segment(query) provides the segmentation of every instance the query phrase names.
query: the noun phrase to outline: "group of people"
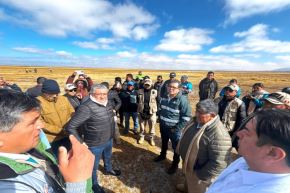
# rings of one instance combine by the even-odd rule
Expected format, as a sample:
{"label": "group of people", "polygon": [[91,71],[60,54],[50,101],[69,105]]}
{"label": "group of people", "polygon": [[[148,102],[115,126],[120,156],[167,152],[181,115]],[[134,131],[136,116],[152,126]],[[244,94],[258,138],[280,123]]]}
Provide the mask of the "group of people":
{"label": "group of people", "polygon": [[[93,84],[93,80],[82,71],[76,71],[66,79],[65,94],[60,96],[61,90],[57,81],[43,77],[37,78],[37,85],[24,92],[15,84],[11,85],[0,77],[0,190],[4,192],[88,192],[101,193],[105,192],[98,182],[97,173],[100,159],[104,160],[104,174],[116,176],[122,175],[118,168],[113,168],[111,160],[113,144],[121,144],[119,126],[123,128],[123,135],[127,135],[130,131],[130,118],[134,119],[132,133],[137,135],[137,144],[143,144],[146,139],[146,126],[149,130],[148,142],[151,146],[155,146],[155,127],[158,121],[161,137],[161,153],[152,160],[159,163],[166,158],[170,139],[173,151],[173,160],[166,173],[173,174],[177,171],[181,157],[185,182],[176,185],[177,190],[190,193],[219,192],[281,192],[290,193],[287,183],[290,179],[290,100],[289,87],[274,93],[267,93],[262,83],[255,83],[252,87],[252,92],[241,98],[241,90],[236,79],[232,79],[221,91],[217,96],[218,84],[214,77],[214,72],[210,71],[199,83],[199,99],[193,116],[189,95],[193,90],[192,84],[187,75],[181,76],[180,80],[176,78],[176,72],[170,72],[168,80],[163,80],[162,75],[158,75],[155,84],[149,76],[143,75],[141,71],[134,78],[132,74],[127,74],[124,83],[120,77],[116,77],[113,85],[110,89],[108,82]],[[233,148],[237,150],[241,157],[231,164]]]}

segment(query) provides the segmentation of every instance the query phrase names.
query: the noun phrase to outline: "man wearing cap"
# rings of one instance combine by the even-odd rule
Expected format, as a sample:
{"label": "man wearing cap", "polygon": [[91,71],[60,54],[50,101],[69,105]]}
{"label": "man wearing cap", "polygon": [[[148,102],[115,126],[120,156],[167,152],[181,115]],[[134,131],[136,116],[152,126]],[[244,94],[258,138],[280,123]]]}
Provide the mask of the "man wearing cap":
{"label": "man wearing cap", "polygon": [[167,97],[168,93],[168,89],[167,91],[168,85],[169,85],[171,81],[176,79],[176,74],[175,72],[171,72],[169,75],[169,79],[164,82],[160,89],[160,98],[164,98]]}
{"label": "man wearing cap", "polygon": [[220,119],[225,126],[227,130],[228,130],[230,134],[233,134],[240,125],[242,122],[246,117],[246,112],[245,105],[243,101],[236,97],[237,92],[240,88],[236,85],[229,85],[225,87],[225,93],[223,97],[219,97],[214,100],[215,103],[218,104],[219,109],[218,114],[220,118]]}
{"label": "man wearing cap", "polygon": [[200,101],[206,99],[214,99],[218,90],[218,84],[214,77],[214,72],[210,71],[207,73],[207,77],[200,81],[199,86],[199,93]]}
{"label": "man wearing cap", "polygon": [[63,95],[68,98],[69,101],[75,110],[76,110],[79,105],[80,105],[80,101],[78,97],[76,95],[77,88],[76,87],[74,84],[66,84],[65,88],[65,92],[67,92]]}
{"label": "man wearing cap", "polygon": [[48,139],[51,144],[52,151],[57,155],[58,147],[65,146],[68,150],[70,147],[68,136],[63,129],[65,125],[69,120],[74,112],[74,110],[72,106],[68,100],[67,97],[59,95],[60,91],[59,85],[56,81],[51,79],[48,79],[43,82],[42,91],[42,96],[37,97],[41,104],[41,118],[44,122],[44,129],[43,129],[46,134]]}
{"label": "man wearing cap", "polygon": [[124,113],[125,119],[125,128],[123,133],[128,135],[130,123],[129,121],[131,116],[132,118],[134,123],[134,127],[133,132],[136,136],[139,133],[137,132],[138,126],[138,115],[137,111],[138,105],[138,101],[137,92],[134,87],[135,83],[133,81],[129,81],[128,83],[127,81],[127,88],[121,92],[119,96],[120,96],[122,102],[122,106],[121,104]]}
{"label": "man wearing cap", "polygon": [[290,110],[290,95],[284,92],[274,92],[276,93],[271,93],[265,100],[264,106],[262,107],[263,109],[272,108],[282,109],[286,109]]}
{"label": "man wearing cap", "polygon": [[138,90],[138,102],[139,100],[138,107],[138,116],[140,127],[140,137],[138,141],[139,144],[142,144],[144,141],[145,133],[145,129],[146,125],[149,125],[149,129],[150,137],[149,143],[151,146],[155,146],[154,138],[155,134],[156,115],[157,109],[157,90],[153,89],[152,84],[152,80],[147,78],[144,82],[144,88]]}
{"label": "man wearing cap", "polygon": [[192,92],[192,83],[188,81],[188,77],[187,75],[183,75],[181,78],[182,90],[182,94],[186,96],[190,93]]}

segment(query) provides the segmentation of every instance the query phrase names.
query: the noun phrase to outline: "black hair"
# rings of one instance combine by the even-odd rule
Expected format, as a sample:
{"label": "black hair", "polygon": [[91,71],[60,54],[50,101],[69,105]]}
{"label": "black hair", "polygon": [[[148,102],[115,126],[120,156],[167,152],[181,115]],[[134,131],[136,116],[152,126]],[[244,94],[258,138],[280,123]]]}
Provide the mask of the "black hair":
{"label": "black hair", "polygon": [[245,119],[239,129],[239,130],[243,129],[248,122],[253,118],[257,119],[256,120],[256,131],[258,138],[257,146],[262,146],[268,144],[269,144],[282,148],[286,153],[286,162],[289,167],[290,167],[290,115],[289,110],[279,109],[271,108],[273,109],[263,109],[252,114]]}
{"label": "black hair", "polygon": [[237,79],[232,79],[228,82],[233,83],[237,83]]}
{"label": "black hair", "polygon": [[47,79],[44,77],[38,77],[36,81],[38,85],[39,84],[43,84],[43,82]]}
{"label": "black hair", "polygon": [[20,122],[22,117],[22,113],[28,112],[33,110],[40,111],[40,104],[39,100],[34,97],[31,97],[21,92],[16,92],[11,89],[0,89],[0,132],[10,132],[13,127],[18,123]]}
{"label": "black hair", "polygon": [[214,76],[214,72],[212,71],[208,71],[207,75],[208,74],[213,74]]}
{"label": "black hair", "polygon": [[290,87],[286,87],[282,89],[282,92],[284,92],[288,94],[290,94]]}
{"label": "black hair", "polygon": [[157,79],[160,78],[162,79],[163,78],[162,75],[158,75],[157,78]]}
{"label": "black hair", "polygon": [[117,81],[121,83],[122,81],[121,77],[115,77],[115,82],[117,82]]}
{"label": "black hair", "polygon": [[109,83],[107,82],[102,82],[101,84],[107,87],[108,90],[109,88]]}

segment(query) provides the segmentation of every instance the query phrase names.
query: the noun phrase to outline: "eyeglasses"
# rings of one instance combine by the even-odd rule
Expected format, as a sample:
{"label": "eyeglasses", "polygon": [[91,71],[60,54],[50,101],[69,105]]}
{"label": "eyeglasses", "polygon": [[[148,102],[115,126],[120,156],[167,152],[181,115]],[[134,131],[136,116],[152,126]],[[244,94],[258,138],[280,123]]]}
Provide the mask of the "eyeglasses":
{"label": "eyeglasses", "polygon": [[98,96],[107,96],[109,94],[107,93],[96,93],[93,95]]}
{"label": "eyeglasses", "polygon": [[229,89],[225,89],[225,91],[231,92],[235,91],[234,90],[227,88]]}
{"label": "eyeglasses", "polygon": [[76,92],[78,90],[76,89],[72,89],[67,91],[71,92]]}
{"label": "eyeglasses", "polygon": [[170,86],[168,86],[168,88],[176,89],[180,89],[178,87]]}

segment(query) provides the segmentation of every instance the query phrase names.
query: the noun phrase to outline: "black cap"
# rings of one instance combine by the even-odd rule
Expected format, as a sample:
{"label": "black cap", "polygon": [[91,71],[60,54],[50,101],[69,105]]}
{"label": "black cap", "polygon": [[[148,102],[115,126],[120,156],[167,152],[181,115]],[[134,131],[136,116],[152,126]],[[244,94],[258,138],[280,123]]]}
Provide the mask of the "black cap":
{"label": "black cap", "polygon": [[44,81],[42,87],[42,93],[52,94],[56,94],[60,93],[60,89],[58,84],[55,80],[49,79],[48,79]]}
{"label": "black cap", "polygon": [[175,72],[171,72],[169,76],[171,78],[172,78],[176,77],[176,73]]}

